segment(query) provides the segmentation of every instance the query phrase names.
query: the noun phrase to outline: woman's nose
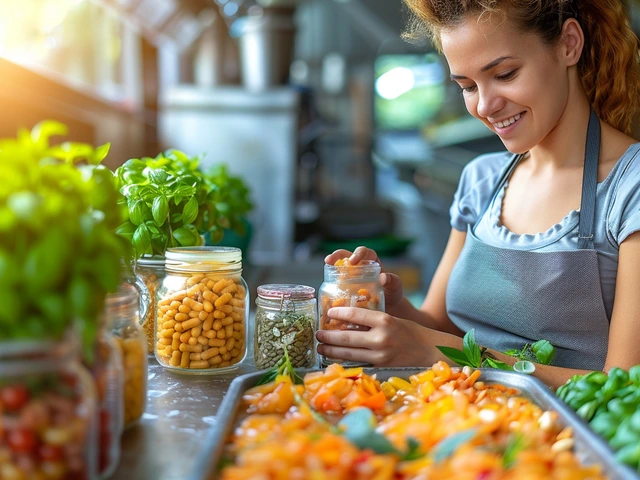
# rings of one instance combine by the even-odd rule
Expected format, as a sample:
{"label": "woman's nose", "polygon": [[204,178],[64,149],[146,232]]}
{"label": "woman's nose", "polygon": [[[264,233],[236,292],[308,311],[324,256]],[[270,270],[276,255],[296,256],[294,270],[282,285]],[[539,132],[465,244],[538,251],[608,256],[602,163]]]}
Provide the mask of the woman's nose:
{"label": "woman's nose", "polygon": [[493,114],[501,109],[504,102],[496,92],[489,88],[481,89],[479,87],[478,94],[477,112],[480,117],[487,118],[493,116]]}

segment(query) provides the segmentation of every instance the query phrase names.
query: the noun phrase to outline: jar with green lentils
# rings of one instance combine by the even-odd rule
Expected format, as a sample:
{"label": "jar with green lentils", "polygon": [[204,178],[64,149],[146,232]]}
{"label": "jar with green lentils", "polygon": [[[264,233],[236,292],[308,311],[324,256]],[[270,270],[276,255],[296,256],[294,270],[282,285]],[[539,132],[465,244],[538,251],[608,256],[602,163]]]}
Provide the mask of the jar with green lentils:
{"label": "jar with green lentils", "polygon": [[315,294],[315,289],[309,286],[285,284],[269,284],[260,286],[257,290],[255,324],[254,349],[254,361],[258,369],[267,369],[273,367],[282,357],[286,347],[293,367],[308,368],[315,366],[315,333],[317,321],[317,314]]}

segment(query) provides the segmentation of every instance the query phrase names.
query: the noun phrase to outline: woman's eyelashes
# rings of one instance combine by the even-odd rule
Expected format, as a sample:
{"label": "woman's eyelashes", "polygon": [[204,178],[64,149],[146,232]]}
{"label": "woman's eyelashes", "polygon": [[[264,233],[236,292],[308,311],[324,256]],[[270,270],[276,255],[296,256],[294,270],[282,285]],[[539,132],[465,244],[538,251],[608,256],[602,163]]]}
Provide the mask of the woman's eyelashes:
{"label": "woman's eyelashes", "polygon": [[[495,79],[504,82],[512,80],[516,75],[519,69],[515,69],[506,73],[495,76]],[[466,86],[458,84],[459,89],[460,93],[473,93],[477,89],[477,85],[470,85]]]}

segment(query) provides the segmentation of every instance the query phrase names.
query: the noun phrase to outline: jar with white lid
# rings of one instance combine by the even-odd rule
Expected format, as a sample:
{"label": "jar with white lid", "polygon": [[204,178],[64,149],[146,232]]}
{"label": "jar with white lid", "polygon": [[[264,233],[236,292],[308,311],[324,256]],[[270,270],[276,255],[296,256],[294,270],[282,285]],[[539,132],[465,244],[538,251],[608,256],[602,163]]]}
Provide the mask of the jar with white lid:
{"label": "jar with white lid", "polygon": [[247,329],[249,298],[246,283],[242,276],[242,255],[240,249],[231,247],[202,246],[173,248],[168,249],[165,255],[165,277],[157,292],[157,301],[155,354],[158,361],[165,367],[180,373],[201,374],[215,374],[234,369],[244,360],[247,350],[246,333]]}

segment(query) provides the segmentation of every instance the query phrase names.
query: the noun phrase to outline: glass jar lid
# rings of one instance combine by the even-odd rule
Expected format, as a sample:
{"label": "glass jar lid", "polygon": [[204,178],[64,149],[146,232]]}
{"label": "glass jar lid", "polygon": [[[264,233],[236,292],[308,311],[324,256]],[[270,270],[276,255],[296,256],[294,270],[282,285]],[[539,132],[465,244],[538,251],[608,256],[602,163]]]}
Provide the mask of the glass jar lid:
{"label": "glass jar lid", "polygon": [[233,247],[209,246],[195,246],[193,247],[177,247],[167,249],[165,255],[166,261],[165,268],[168,270],[208,271],[215,270],[240,270],[242,267],[242,252],[239,248]]}
{"label": "glass jar lid", "polygon": [[267,284],[258,287],[257,290],[258,296],[268,300],[278,300],[287,299],[292,301],[314,299],[315,288],[303,285],[287,284]]}

